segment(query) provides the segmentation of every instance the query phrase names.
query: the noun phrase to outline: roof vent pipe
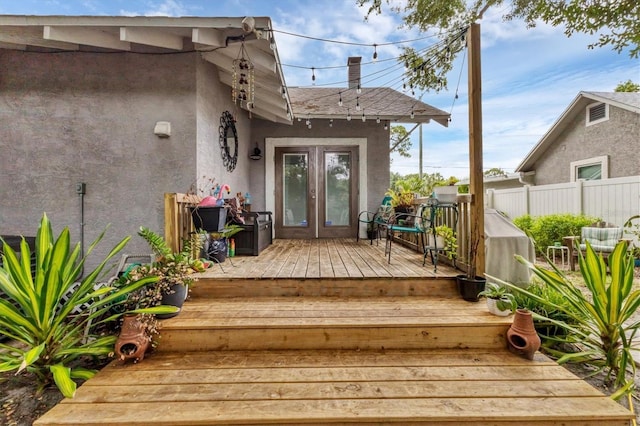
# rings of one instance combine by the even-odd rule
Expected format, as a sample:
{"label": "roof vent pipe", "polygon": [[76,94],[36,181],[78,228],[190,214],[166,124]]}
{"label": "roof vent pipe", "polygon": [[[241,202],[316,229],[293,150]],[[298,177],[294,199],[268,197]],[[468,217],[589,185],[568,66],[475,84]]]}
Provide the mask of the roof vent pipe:
{"label": "roof vent pipe", "polygon": [[349,57],[347,65],[348,65],[348,87],[351,89],[357,89],[361,84],[361,57]]}

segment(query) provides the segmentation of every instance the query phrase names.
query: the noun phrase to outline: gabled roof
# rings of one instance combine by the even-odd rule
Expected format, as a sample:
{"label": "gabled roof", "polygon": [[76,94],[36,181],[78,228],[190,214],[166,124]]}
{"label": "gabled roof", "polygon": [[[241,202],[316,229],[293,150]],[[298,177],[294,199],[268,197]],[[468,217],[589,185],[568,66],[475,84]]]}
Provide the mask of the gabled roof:
{"label": "gabled roof", "polygon": [[233,61],[237,59],[241,44],[240,40],[244,37],[247,54],[255,66],[255,107],[250,111],[255,115],[274,122],[291,123],[289,97],[283,95],[283,88],[286,87],[276,47],[271,49],[270,33],[272,26],[270,18],[220,17],[213,18],[201,17],[88,16],[34,16],[0,15],[0,49],[64,51],[180,52],[199,51],[204,59],[212,63],[218,68],[220,81],[227,86],[232,86]]}
{"label": "gabled roof", "polygon": [[[447,128],[450,114],[446,112],[417,100],[391,88],[385,87],[370,88],[362,87],[361,93],[357,94],[355,89],[343,88],[306,88],[292,87],[288,89],[294,116],[302,118],[319,119],[346,119],[348,113],[355,120],[361,119],[363,114],[369,121],[378,119],[386,121],[408,123],[424,123],[434,120]],[[356,107],[356,102],[362,106],[359,111]],[[342,107],[338,104],[342,98]],[[413,110],[413,117],[410,116]]]}
{"label": "gabled roof", "polygon": [[525,172],[530,170],[535,163],[554,142],[561,133],[572,123],[574,118],[579,114],[585,114],[585,108],[590,104],[596,102],[600,102],[604,103],[639,114],[640,114],[640,93],[618,92],[591,92],[581,91],[542,138],[527,155],[514,172]]}

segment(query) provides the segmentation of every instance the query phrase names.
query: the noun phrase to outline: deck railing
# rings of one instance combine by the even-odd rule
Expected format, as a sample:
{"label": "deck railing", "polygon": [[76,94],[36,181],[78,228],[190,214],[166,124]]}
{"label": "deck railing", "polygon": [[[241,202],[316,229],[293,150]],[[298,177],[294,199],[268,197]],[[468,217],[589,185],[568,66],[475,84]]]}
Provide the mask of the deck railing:
{"label": "deck railing", "polygon": [[[192,194],[170,193],[165,193],[165,239],[172,250],[179,251],[182,247],[182,241],[195,231],[192,222],[190,208],[196,206],[201,198]],[[456,256],[456,266],[465,270],[468,263],[470,219],[470,197],[466,195],[458,195],[458,220],[455,229],[458,248]],[[453,229],[455,221],[453,212],[445,209],[443,213],[436,218],[436,226],[445,224]],[[406,239],[403,243],[410,247],[417,248],[416,240]],[[420,202],[419,198],[416,202]]]}

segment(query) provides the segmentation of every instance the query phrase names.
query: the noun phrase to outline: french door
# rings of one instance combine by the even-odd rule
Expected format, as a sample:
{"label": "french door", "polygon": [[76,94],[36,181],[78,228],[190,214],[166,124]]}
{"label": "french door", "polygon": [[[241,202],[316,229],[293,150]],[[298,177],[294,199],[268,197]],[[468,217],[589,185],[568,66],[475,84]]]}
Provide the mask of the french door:
{"label": "french door", "polygon": [[285,147],[275,148],[275,238],[290,238],[305,239],[335,237],[348,237],[355,236],[357,224],[358,174],[358,148],[351,146],[306,146],[302,147]]}

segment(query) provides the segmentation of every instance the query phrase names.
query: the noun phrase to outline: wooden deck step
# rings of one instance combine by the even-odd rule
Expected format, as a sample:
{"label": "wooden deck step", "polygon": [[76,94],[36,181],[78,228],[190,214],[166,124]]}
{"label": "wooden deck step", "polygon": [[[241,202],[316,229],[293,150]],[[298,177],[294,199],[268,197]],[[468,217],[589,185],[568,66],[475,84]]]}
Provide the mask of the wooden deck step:
{"label": "wooden deck step", "polygon": [[538,354],[533,361],[524,360],[504,350],[455,350],[315,351],[239,351],[168,353],[154,353],[138,364],[112,363],[79,388],[74,399],[66,399],[34,423],[39,426],[66,425],[249,425],[391,424],[414,425],[579,425],[583,426],[629,425],[631,413],[546,357]]}
{"label": "wooden deck step", "polygon": [[513,319],[489,315],[485,303],[469,303],[460,299],[425,297],[374,297],[354,298],[320,297],[282,297],[278,298],[258,297],[249,298],[194,299],[186,302],[180,315],[163,322],[158,350],[165,352],[178,351],[326,349],[345,349],[478,348],[491,349],[506,347],[506,332]]}
{"label": "wooden deck step", "polygon": [[454,275],[433,277],[406,277],[384,278],[369,277],[365,278],[337,278],[325,279],[321,278],[285,279],[261,278],[230,278],[222,274],[215,274],[215,268],[204,273],[190,291],[192,298],[259,297],[293,297],[308,296],[337,297],[424,296],[444,298],[459,298]]}

